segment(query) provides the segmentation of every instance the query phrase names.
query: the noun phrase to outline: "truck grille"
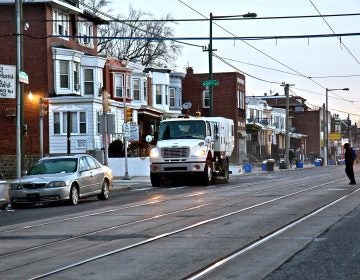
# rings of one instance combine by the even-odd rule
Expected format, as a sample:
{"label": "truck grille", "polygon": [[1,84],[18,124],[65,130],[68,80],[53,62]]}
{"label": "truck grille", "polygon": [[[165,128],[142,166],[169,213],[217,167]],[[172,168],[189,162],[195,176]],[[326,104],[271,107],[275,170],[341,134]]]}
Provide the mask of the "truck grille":
{"label": "truck grille", "polygon": [[162,154],[163,158],[185,158],[189,156],[189,148],[185,147],[179,147],[177,148],[163,148],[162,150]]}

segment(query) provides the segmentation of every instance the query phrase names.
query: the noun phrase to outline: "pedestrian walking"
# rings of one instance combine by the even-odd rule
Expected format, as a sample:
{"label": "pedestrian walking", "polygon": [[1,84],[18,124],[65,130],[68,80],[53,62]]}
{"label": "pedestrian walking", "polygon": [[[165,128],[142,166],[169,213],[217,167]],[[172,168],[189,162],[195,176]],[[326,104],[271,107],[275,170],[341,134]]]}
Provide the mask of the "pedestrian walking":
{"label": "pedestrian walking", "polygon": [[345,154],[344,153],[345,161],[345,166],[346,164],[345,172],[348,177],[350,180],[349,186],[350,185],[355,185],[356,183],[354,175],[353,167],[354,159],[354,153],[352,149],[348,143],[346,143],[344,144]]}

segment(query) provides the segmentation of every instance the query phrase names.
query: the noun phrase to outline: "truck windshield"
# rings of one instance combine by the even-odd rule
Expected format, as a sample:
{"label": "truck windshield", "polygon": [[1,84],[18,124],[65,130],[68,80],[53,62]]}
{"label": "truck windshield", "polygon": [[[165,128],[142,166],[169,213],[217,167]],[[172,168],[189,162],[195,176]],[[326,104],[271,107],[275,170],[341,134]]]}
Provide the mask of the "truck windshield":
{"label": "truck windshield", "polygon": [[205,139],[206,135],[206,129],[204,121],[194,120],[190,121],[178,121],[164,122],[160,124],[159,140],[176,139]]}

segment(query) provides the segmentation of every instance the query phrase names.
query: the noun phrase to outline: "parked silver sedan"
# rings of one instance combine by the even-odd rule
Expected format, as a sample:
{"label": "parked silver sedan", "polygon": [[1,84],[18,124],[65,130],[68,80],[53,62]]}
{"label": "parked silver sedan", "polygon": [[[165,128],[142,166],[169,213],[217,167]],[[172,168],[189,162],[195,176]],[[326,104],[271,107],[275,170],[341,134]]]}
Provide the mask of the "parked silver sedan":
{"label": "parked silver sedan", "polygon": [[84,197],[95,196],[102,200],[108,200],[113,179],[112,170],[98,162],[96,159],[88,155],[82,154],[80,155],[74,155],[47,157],[41,159],[30,169],[26,175],[13,181],[9,186],[9,192],[10,202],[14,205],[22,203],[31,203],[46,202],[66,200],[72,205],[76,205],[79,199]]}

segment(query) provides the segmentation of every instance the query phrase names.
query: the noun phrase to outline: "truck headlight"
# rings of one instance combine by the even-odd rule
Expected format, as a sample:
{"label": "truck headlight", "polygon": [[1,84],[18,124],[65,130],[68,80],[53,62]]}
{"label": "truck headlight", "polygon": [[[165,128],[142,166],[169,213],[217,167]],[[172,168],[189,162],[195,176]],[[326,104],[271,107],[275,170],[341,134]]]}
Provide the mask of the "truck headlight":
{"label": "truck headlight", "polygon": [[159,157],[160,153],[158,149],[157,148],[153,148],[152,150],[151,148],[150,155],[151,158],[155,158]]}
{"label": "truck headlight", "polygon": [[205,157],[207,154],[207,152],[205,148],[197,148],[199,149],[195,149],[193,155],[196,157]]}

